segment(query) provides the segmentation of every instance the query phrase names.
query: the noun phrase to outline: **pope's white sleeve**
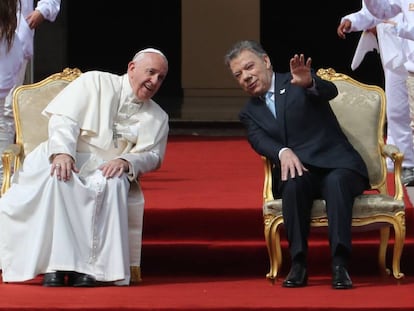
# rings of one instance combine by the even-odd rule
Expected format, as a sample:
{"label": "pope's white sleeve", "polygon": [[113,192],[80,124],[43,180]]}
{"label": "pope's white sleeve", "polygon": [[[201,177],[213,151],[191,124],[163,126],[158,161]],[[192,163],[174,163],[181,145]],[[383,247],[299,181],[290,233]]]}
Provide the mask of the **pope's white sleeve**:
{"label": "pope's white sleeve", "polygon": [[76,159],[76,151],[77,141],[79,136],[80,130],[78,124],[69,118],[61,115],[52,115],[49,121],[48,127],[48,131],[49,137],[48,142],[49,158],[53,155],[59,153],[63,153],[71,155],[73,159]]}

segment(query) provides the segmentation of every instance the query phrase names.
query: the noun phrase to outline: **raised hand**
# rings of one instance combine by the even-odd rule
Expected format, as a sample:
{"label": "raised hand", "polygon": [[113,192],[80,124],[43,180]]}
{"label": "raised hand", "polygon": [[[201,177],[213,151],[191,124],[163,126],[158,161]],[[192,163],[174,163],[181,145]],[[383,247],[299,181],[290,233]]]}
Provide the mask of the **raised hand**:
{"label": "raised hand", "polygon": [[307,88],[311,87],[313,83],[313,79],[311,73],[311,63],[312,61],[310,57],[305,62],[305,58],[303,54],[295,54],[290,60],[290,71],[293,77],[291,81],[292,84],[300,86]]}

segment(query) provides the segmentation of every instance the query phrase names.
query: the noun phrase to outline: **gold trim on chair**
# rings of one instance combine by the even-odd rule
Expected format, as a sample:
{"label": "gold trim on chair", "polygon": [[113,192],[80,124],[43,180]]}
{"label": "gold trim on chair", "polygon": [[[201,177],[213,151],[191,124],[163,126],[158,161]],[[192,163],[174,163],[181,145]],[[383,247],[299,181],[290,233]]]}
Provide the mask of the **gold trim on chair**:
{"label": "gold trim on chair", "polygon": [[[355,199],[352,223],[353,230],[358,232],[357,228],[364,228],[364,230],[378,230],[380,237],[378,256],[378,264],[381,273],[388,275],[392,273],[397,280],[405,276],[400,270],[400,262],[403,249],[406,231],[405,222],[405,204],[403,198],[403,188],[401,180],[403,155],[395,145],[388,145],[384,143],[385,110],[386,103],[384,91],[380,87],[361,83],[344,74],[337,73],[333,68],[318,70],[317,74],[324,79],[329,80],[337,85],[339,93],[337,97],[330,102],[345,134],[364,159],[368,167],[371,189]],[[283,222],[281,199],[274,199],[272,189],[272,165],[270,161],[262,156],[264,167],[263,203],[264,234],[269,256],[270,269],[266,276],[272,283],[276,280],[282,264],[282,251],[279,231]],[[315,200],[312,208],[311,227],[326,227],[328,222],[324,200]],[[387,156],[394,164],[394,194],[389,193],[387,185],[387,173],[386,160]],[[386,268],[386,256],[387,248],[390,243],[390,227],[394,228],[394,243],[392,259],[392,269]],[[369,118],[358,121],[359,113],[356,109],[361,109],[361,114],[365,113]],[[347,111],[349,105],[353,110]],[[372,123],[367,122],[372,119]]]}
{"label": "gold trim on chair", "polygon": [[130,267],[131,279],[131,283],[134,284],[142,282],[141,273],[141,268],[138,266],[132,266]]}

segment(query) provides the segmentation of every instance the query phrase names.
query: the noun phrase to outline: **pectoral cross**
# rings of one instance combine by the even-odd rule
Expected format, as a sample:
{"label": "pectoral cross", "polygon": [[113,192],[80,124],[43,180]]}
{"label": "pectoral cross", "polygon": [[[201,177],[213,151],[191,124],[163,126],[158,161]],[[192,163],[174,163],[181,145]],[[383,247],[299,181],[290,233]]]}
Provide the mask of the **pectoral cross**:
{"label": "pectoral cross", "polygon": [[118,148],[118,138],[122,137],[122,136],[120,133],[119,135],[116,128],[116,124],[114,124],[113,127],[113,138],[114,148]]}

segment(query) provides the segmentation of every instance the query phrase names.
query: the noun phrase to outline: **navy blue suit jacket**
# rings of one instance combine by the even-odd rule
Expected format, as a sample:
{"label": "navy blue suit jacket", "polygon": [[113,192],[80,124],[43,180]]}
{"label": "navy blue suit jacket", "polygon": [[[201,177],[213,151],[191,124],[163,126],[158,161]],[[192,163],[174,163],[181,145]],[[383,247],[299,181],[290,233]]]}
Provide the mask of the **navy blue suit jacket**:
{"label": "navy blue suit jacket", "polygon": [[312,72],[317,93],[313,93],[306,89],[290,84],[292,77],[290,73],[275,73],[275,98],[277,118],[273,116],[263,99],[256,97],[251,97],[239,115],[241,121],[246,127],[248,140],[252,147],[257,153],[266,157],[275,164],[276,168],[281,167],[278,155],[281,148],[288,147],[295,153],[305,166],[310,165],[323,168],[345,168],[353,170],[368,178],[367,168],[361,156],[352,146],[343,132],[328,101],[337,96],[338,91],[334,83],[320,78]]}

